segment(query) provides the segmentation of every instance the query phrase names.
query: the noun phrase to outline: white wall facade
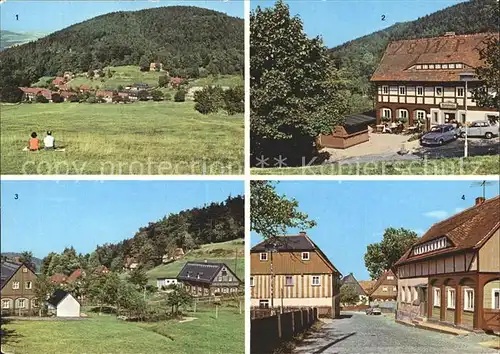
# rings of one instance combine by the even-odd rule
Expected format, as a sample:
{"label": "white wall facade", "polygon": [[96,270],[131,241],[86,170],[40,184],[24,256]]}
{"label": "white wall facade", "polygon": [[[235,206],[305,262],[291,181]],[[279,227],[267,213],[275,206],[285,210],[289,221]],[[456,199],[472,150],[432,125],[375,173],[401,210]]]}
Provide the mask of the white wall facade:
{"label": "white wall facade", "polygon": [[[273,301],[275,307],[283,305],[285,307],[332,307],[334,304],[334,300],[331,296],[326,298],[284,298],[282,302],[282,298],[274,298]],[[270,299],[261,299],[251,298],[251,307],[258,307],[260,303],[260,300],[268,300],[270,305]]]}
{"label": "white wall facade", "polygon": [[59,317],[80,317],[80,304],[71,294],[67,294],[65,298],[58,304],[56,311],[56,316]]}

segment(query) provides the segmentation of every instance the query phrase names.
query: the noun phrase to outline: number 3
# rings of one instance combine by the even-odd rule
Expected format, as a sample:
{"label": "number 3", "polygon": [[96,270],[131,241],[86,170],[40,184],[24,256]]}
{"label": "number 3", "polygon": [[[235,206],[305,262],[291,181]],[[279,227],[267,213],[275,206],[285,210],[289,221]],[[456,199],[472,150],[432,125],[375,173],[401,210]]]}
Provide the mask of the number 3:
{"label": "number 3", "polygon": [[18,194],[15,194],[15,200],[19,199],[18,196]]}

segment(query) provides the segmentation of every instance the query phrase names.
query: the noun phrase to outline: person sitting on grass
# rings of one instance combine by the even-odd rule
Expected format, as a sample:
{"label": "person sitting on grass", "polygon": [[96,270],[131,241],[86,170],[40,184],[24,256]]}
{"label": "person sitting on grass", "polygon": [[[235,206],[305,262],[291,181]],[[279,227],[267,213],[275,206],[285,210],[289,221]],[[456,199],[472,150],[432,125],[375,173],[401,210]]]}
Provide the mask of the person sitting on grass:
{"label": "person sitting on grass", "polygon": [[40,142],[38,138],[37,139],[37,134],[36,132],[32,132],[31,137],[29,140],[29,142],[28,147],[29,151],[38,151],[40,147]]}
{"label": "person sitting on grass", "polygon": [[47,131],[47,135],[44,139],[43,141],[44,143],[44,149],[47,150],[54,150],[56,149],[55,144],[55,139],[52,135],[52,133],[51,131]]}

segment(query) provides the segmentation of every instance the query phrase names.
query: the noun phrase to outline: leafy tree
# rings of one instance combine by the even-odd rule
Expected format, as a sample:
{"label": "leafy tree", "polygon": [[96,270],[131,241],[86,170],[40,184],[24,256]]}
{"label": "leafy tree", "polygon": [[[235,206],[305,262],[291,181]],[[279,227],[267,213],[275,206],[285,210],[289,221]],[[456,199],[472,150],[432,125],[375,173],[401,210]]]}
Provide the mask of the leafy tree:
{"label": "leafy tree", "polygon": [[146,101],[148,100],[148,96],[149,96],[147,91],[146,90],[142,90],[138,92],[137,96],[139,101]]}
{"label": "leafy tree", "polygon": [[48,103],[49,101],[46,97],[40,94],[36,96],[35,101],[35,102],[40,103]]}
{"label": "leafy tree", "polygon": [[122,85],[118,85],[117,88],[117,89],[119,92],[124,90],[124,87]]}
{"label": "leafy tree", "polygon": [[163,75],[159,77],[158,81],[159,87],[167,87],[170,82],[170,77],[167,75]]}
{"label": "leafy tree", "polygon": [[195,109],[199,112],[203,114],[215,113],[219,111],[224,105],[224,92],[220,86],[206,86],[200,91],[194,92]]}
{"label": "leafy tree", "polygon": [[101,266],[101,263],[97,251],[95,251],[91,253],[88,261],[88,266],[89,270],[94,270],[100,266]]}
{"label": "leafy tree", "polygon": [[92,79],[93,77],[94,79],[95,74],[93,70],[91,69],[89,69],[87,73],[87,76]]}
{"label": "leafy tree", "polygon": [[2,102],[13,103],[17,103],[22,101],[24,94],[22,90],[18,87],[9,85],[10,86],[4,86],[0,88],[0,101]]}
{"label": "leafy tree", "polygon": [[164,97],[162,92],[158,90],[153,90],[151,93],[151,94],[153,101],[162,101]]}
{"label": "leafy tree", "polygon": [[22,251],[19,257],[19,261],[29,266],[34,269],[35,268],[33,260],[33,255],[31,251]]}
{"label": "leafy tree", "polygon": [[289,228],[293,228],[308,229],[316,226],[316,221],[309,219],[308,215],[298,210],[298,201],[294,199],[289,199],[284,195],[278,195],[272,182],[266,181],[251,181],[251,193],[250,210],[251,230],[259,234],[266,240],[272,240],[274,237],[285,234]]}
{"label": "leafy tree", "polygon": [[500,38],[493,36],[486,41],[486,45],[480,51],[480,57],[485,63],[481,66],[476,68],[476,73],[479,79],[484,82],[484,87],[473,89],[473,96],[480,106],[487,107],[496,108],[497,111],[500,110]]}
{"label": "leafy tree", "polygon": [[343,284],[340,288],[340,302],[347,305],[354,305],[358,303],[359,299],[359,297],[354,286],[351,284]]}
{"label": "leafy tree", "polygon": [[102,311],[102,307],[106,305],[111,306],[115,305],[118,298],[118,290],[120,286],[120,280],[117,274],[113,272],[103,274],[99,273],[97,274],[95,273],[89,276],[86,292],[87,292],[90,300],[95,302],[99,305],[100,309],[100,314]]}
{"label": "leafy tree", "polygon": [[245,97],[244,86],[236,86],[238,87],[230,88],[224,92],[224,97],[225,109],[230,116],[237,113],[244,113],[245,108],[244,95]]}
{"label": "leafy tree", "polygon": [[176,93],[174,97],[174,101],[177,102],[185,102],[185,95],[186,93],[184,89],[179,89]]}
{"label": "leafy tree", "polygon": [[146,55],[143,55],[140,60],[139,62],[140,70],[143,71],[149,71],[150,69],[150,62],[151,64],[150,56]]}
{"label": "leafy tree", "polygon": [[130,273],[129,278],[129,282],[133,284],[137,287],[141,289],[145,287],[148,281],[148,279],[145,271],[140,267],[133,269]]}
{"label": "leafy tree", "polygon": [[172,291],[168,293],[167,298],[166,304],[171,307],[171,313],[176,315],[179,314],[179,308],[185,306],[190,306],[193,302],[193,298],[182,285],[176,285]]}
{"label": "leafy tree", "polygon": [[413,231],[402,228],[397,229],[390,227],[385,230],[382,241],[378,243],[369,244],[367,247],[367,251],[364,256],[365,265],[372,279],[377,279],[387,270],[391,269],[393,266],[414,243],[418,241],[418,235]]}
{"label": "leafy tree", "polygon": [[51,294],[55,291],[55,286],[50,282],[48,277],[44,274],[39,274],[34,283],[34,292],[39,304],[39,316],[41,316],[47,312],[46,301]]}
{"label": "leafy tree", "polygon": [[288,6],[279,0],[274,7],[262,10],[259,6],[251,15],[250,23],[251,97],[251,151],[254,165],[257,158],[264,156],[271,159],[276,156],[285,157],[288,165],[300,164],[304,158],[316,155],[315,139],[322,133],[331,133],[332,128],[342,123],[343,116],[348,108],[345,92],[346,80],[342,78],[339,71],[333,66],[326,49],[319,37],[311,39],[304,33],[302,21],[297,17],[291,17]]}
{"label": "leafy tree", "polygon": [[112,78],[113,76],[113,74],[110,69],[108,69],[106,74],[108,78]]}

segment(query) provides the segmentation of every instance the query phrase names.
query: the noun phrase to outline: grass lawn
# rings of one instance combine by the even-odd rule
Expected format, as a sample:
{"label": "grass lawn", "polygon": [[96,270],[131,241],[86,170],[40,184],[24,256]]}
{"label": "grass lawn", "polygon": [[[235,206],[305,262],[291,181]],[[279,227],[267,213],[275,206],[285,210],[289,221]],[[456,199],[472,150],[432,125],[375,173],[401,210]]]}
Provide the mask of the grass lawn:
{"label": "grass lawn", "polygon": [[370,163],[348,164],[341,165],[337,164],[324,165],[300,167],[280,168],[252,168],[251,173],[255,175],[496,175],[500,174],[500,156],[496,155],[492,156],[475,156],[467,158],[453,158],[433,159],[413,161],[378,162]]}
{"label": "grass lawn", "polygon": [[161,277],[176,277],[187,261],[197,261],[220,262],[224,263],[233,270],[242,282],[244,279],[244,269],[245,265],[244,254],[244,244],[242,239],[232,241],[202,245],[200,249],[194,250],[188,253],[183,259],[167,264],[160,265],[148,271],[147,274],[149,280],[149,284],[156,285],[156,278]]}
{"label": "grass lawn", "polygon": [[181,323],[177,321],[166,321],[155,323],[136,323],[117,320],[115,316],[94,316],[87,319],[75,321],[54,320],[40,321],[13,321],[6,324],[5,329],[11,331],[12,335],[2,339],[2,351],[12,354],[62,353],[69,354],[138,354],[161,353],[181,354],[202,353],[244,353],[244,315],[239,313],[238,308],[232,307],[222,307],[219,311],[218,319],[215,319],[215,310],[208,306],[199,306],[196,313],[187,313],[188,316],[197,317],[193,321]]}
{"label": "grass lawn", "polygon": [[[164,102],[139,102],[131,104],[94,104],[76,103],[0,105],[1,125],[1,174],[143,174],[147,175],[166,174],[243,174],[244,148],[244,123],[243,114],[228,116],[223,113],[205,116],[195,111],[192,102],[179,103],[168,101]],[[51,129],[58,145],[66,148],[64,152],[45,151],[33,152],[21,151],[26,146],[32,131],[36,131],[42,140],[46,130]]]}

